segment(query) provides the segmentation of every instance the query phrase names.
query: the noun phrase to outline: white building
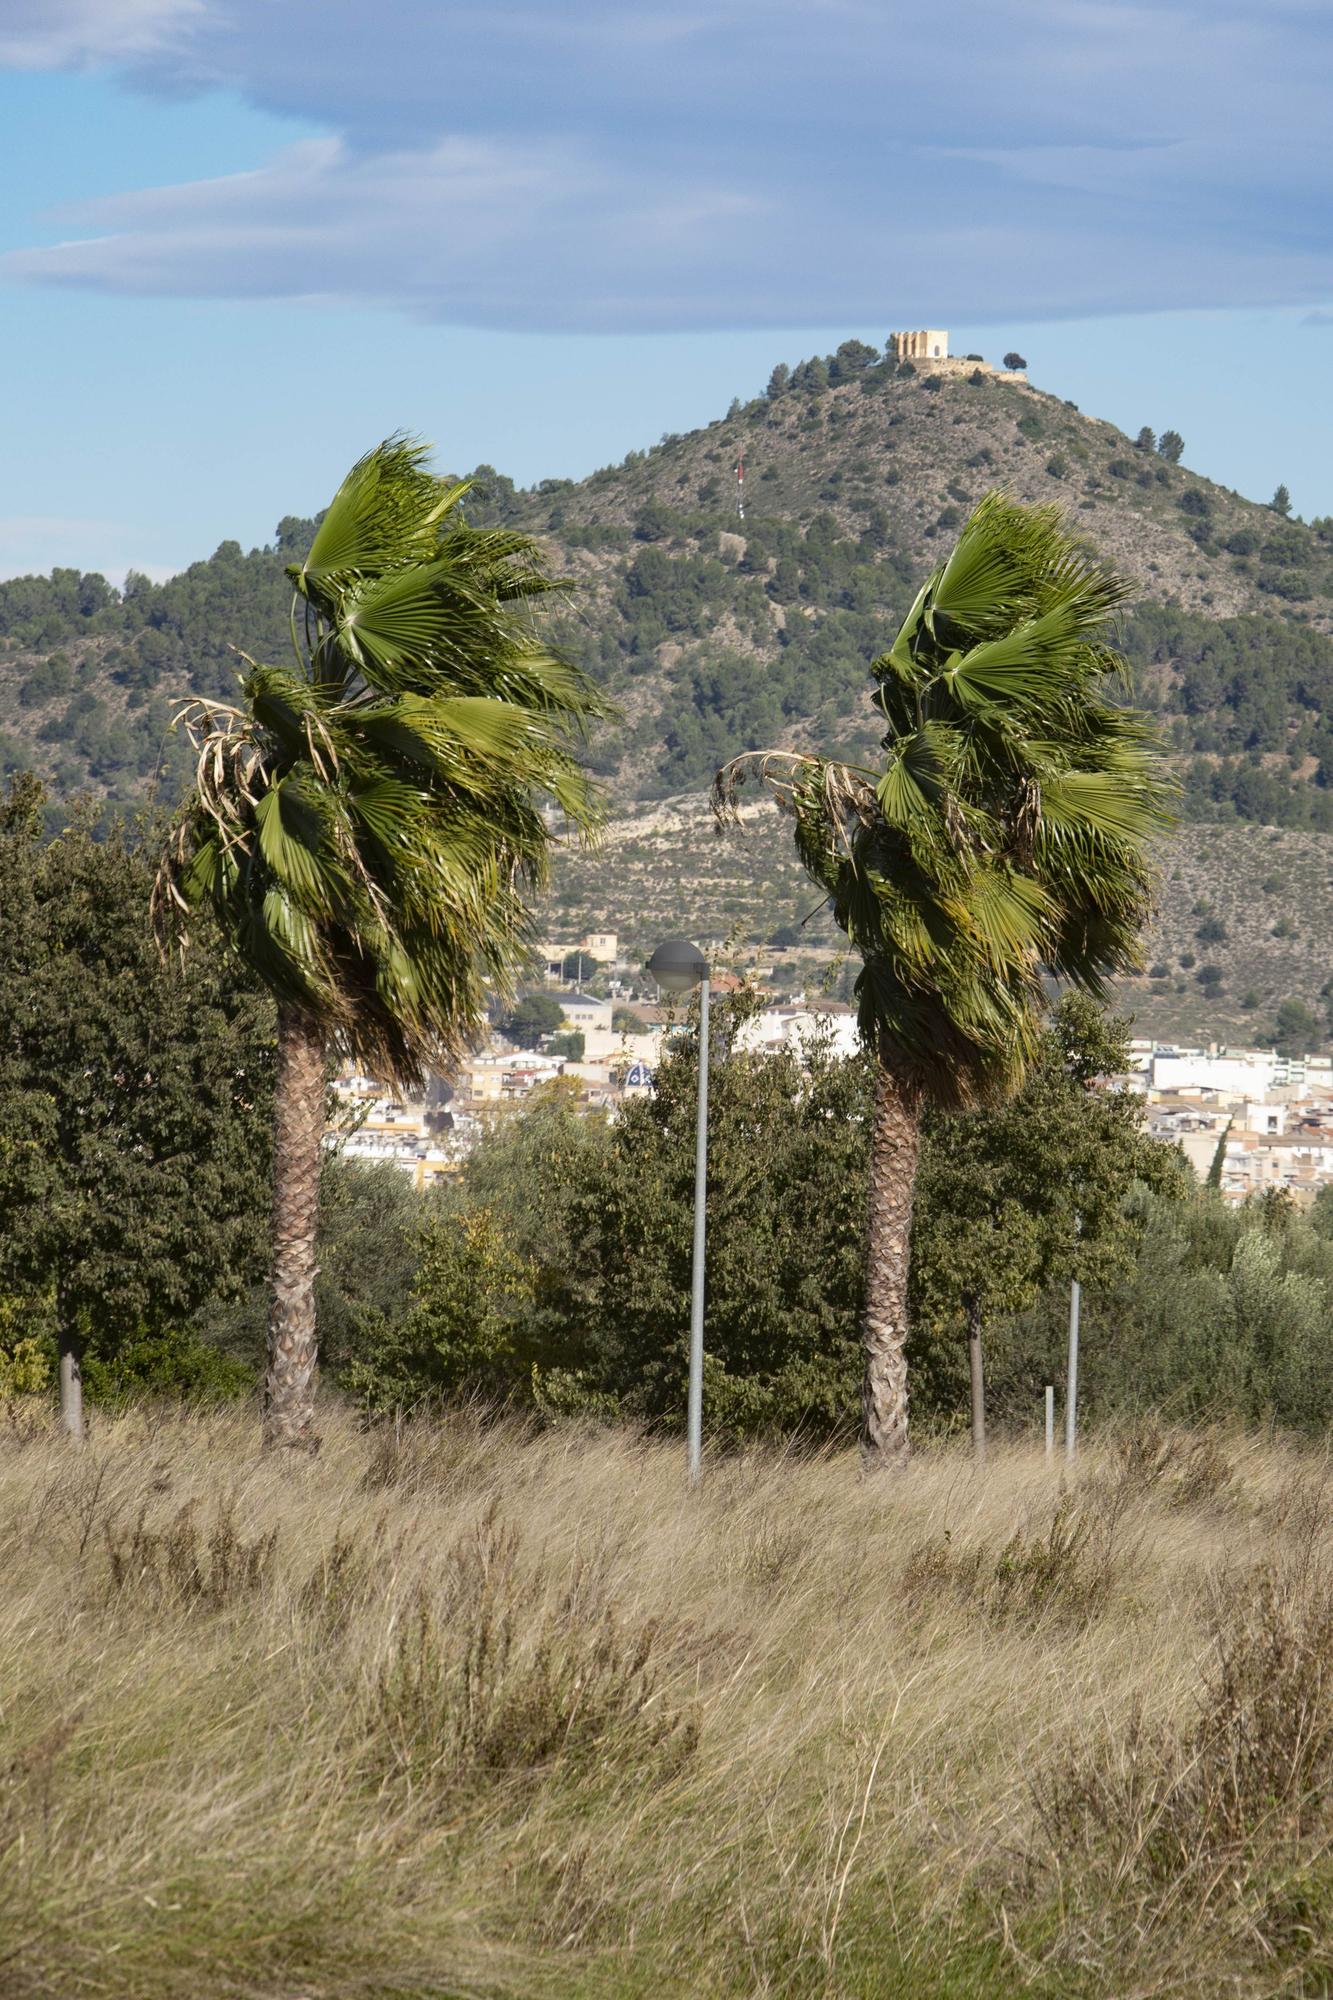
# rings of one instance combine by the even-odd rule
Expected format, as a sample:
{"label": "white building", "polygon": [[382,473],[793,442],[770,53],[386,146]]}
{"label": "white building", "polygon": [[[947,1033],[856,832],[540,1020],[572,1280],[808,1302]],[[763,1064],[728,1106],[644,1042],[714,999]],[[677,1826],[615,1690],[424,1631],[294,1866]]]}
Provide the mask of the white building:
{"label": "white building", "polygon": [[790,1006],[766,1009],[743,1024],[737,1036],[737,1047],[752,1051],[774,1050],[793,1045],[800,1047],[813,1042],[825,1042],[835,1057],[845,1057],[856,1053],[861,1046],[856,1016],[851,1010],[839,1007]]}
{"label": "white building", "polygon": [[613,1002],[576,992],[557,992],[553,996],[561,1006],[565,1018],[573,1028],[587,1030],[597,1029],[612,1030]]}
{"label": "white building", "polygon": [[1262,1099],[1273,1085],[1279,1058],[1271,1051],[1222,1051],[1216,1054],[1171,1051],[1154,1054],[1151,1061],[1150,1088],[1156,1091],[1212,1091],[1247,1100]]}
{"label": "white building", "polygon": [[949,351],[947,331],[941,329],[898,330],[889,336],[890,358],[900,363],[909,359],[913,361],[947,359]]}

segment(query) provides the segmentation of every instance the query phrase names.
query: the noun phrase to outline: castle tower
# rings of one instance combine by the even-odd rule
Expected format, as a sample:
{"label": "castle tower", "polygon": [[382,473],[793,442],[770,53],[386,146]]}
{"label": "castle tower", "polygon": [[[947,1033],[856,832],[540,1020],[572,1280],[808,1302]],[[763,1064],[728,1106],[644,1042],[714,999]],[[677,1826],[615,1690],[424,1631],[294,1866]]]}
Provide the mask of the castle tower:
{"label": "castle tower", "polygon": [[890,335],[890,356],[895,362],[944,360],[949,358],[948,331],[937,328],[895,332]]}

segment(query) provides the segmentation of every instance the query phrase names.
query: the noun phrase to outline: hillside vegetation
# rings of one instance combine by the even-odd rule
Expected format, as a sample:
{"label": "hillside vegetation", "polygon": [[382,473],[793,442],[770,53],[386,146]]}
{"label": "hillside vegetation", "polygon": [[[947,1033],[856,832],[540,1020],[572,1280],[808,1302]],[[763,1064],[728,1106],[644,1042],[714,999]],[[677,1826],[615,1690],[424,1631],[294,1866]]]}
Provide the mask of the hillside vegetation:
{"label": "hillside vegetation", "polygon": [[[1333,932],[1333,845],[1326,834],[1232,822],[1221,826],[1187,822],[1163,845],[1158,910],[1145,936],[1145,973],[1114,986],[1113,1005],[1134,1014],[1135,1032],[1164,1040],[1249,1042],[1268,1039],[1283,1000],[1301,1000],[1326,1034],[1331,1026],[1328,939]],[[753,801],[742,829],[720,834],[704,797],[688,794],[639,807],[613,821],[604,851],[560,851],[545,920],[551,932],[573,939],[593,928],[615,929],[630,956],[647,955],[657,941],[679,927],[684,912],[699,937],[720,941],[719,963],[737,971],[770,966],[776,988],[795,999],[806,993],[848,998],[854,966],[845,965],[846,942],[796,857],[790,824],[770,802]]]}
{"label": "hillside vegetation", "polygon": [[[539,534],[579,587],[560,623],[561,640],[611,688],[625,709],[624,725],[602,735],[591,753],[622,801],[667,795],[705,783],[722,757],[771,741],[860,753],[875,740],[865,670],[973,501],[997,484],[1024,500],[1059,500],[1095,543],[1140,579],[1143,597],[1123,636],[1145,700],[1160,711],[1186,777],[1191,814],[1333,827],[1333,742],[1322,720],[1333,704],[1333,522],[1297,523],[1202,479],[1171,459],[1040,390],[985,374],[903,375],[851,343],[828,363],[812,362],[707,428],[662,442],[578,483],[556,480],[526,492],[484,466],[468,504],[473,521],[509,520]],[[162,743],[170,696],[193,691],[226,697],[234,686],[234,647],[269,658],[285,656],[289,594],[280,568],[307,545],[313,524],[288,517],[270,547],[245,554],[234,541],[162,586],[132,575],[122,597],[99,578],[70,570],[0,585],[0,680],[8,694],[0,754],[5,764],[30,763],[66,793],[85,785],[119,798],[138,797],[160,771],[171,788],[182,774],[180,745]],[[745,454],[747,518],[737,520],[735,470]]]}
{"label": "hillside vegetation", "polygon": [[628,2000],[628,1996],[912,1996],[1313,1995],[1333,1978],[1333,1574],[1325,1459],[1292,1446],[1139,1426],[1090,1450],[1071,1475],[1021,1444],[996,1453],[983,1479],[957,1449],[919,1452],[908,1477],[859,1485],[851,1456],[753,1452],[710,1463],[700,1494],[685,1491],[680,1450],[624,1432],[527,1434],[470,1417],[368,1433],[334,1421],[322,1457],[293,1466],[255,1457],[251,1418],[137,1413],[103,1425],[77,1455],[20,1412],[0,1437],[0,1515],[9,1567],[0,1627],[0,1964],[10,2000],[464,2000]]}
{"label": "hillside vegetation", "polygon": [[[1059,500],[1096,543],[1139,578],[1143,595],[1121,634],[1140,700],[1156,711],[1182,777],[1185,829],[1171,849],[1148,964],[1165,970],[1122,989],[1143,1030],[1171,1037],[1260,1038],[1282,999],[1299,999],[1322,1019],[1333,856],[1322,837],[1333,824],[1333,524],[1295,522],[1198,477],[1144,436],[1135,440],[1038,389],[985,374],[903,375],[851,342],[834,357],[775,372],[769,391],[695,433],[669,438],[581,481],[553,480],[525,492],[484,466],[466,505],[474,523],[512,522],[540,535],[577,588],[555,619],[558,639],[612,691],[624,715],[589,747],[621,813],[600,855],[565,857],[544,921],[567,936],[607,924],[637,945],[684,923],[711,938],[761,936],[808,919],[814,898],[781,836],[717,844],[696,797],[720,760],[749,747],[786,744],[865,757],[877,742],[866,670],[976,497],[998,484],[1025,500]],[[87,789],[118,805],[174,796],[187,777],[185,744],[165,731],[172,697],[192,690],[227,699],[235,689],[235,647],[260,657],[286,657],[290,595],[281,566],[304,552],[315,524],[288,516],[267,548],[245,552],[233,541],[162,586],[131,575],[124,592],[72,570],[0,584],[0,770],[34,767],[62,798]],[[817,958],[787,970],[789,988],[822,971],[832,935],[821,913],[802,929]],[[1227,929],[1221,947],[1194,936],[1212,913]],[[746,520],[737,519],[735,471],[745,455]]]}

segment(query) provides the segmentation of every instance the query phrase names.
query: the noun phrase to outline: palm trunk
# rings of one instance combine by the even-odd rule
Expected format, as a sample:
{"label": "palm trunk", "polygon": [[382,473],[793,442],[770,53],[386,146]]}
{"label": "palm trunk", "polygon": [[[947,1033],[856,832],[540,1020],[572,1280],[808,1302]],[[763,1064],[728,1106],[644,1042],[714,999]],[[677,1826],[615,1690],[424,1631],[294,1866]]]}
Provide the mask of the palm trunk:
{"label": "palm trunk", "polygon": [[56,1303],[60,1422],[75,1442],[82,1443],[85,1439],[81,1365],[84,1343],[72,1317],[70,1308],[58,1285]]}
{"label": "palm trunk", "polygon": [[979,1464],[984,1462],[986,1450],[985,1425],[985,1400],[982,1343],[982,1323],[979,1301],[974,1294],[966,1299],[971,1401],[971,1424],[974,1455]]}
{"label": "palm trunk", "polygon": [[871,1142],[869,1231],[863,1331],[864,1352],[862,1462],[867,1471],[904,1461],[908,1451],[907,1319],[910,1236],[920,1137],[920,1094],[881,1057],[878,1069]]}
{"label": "palm trunk", "polygon": [[313,1381],[317,1352],[314,1282],[316,1273],[316,1235],[325,1105],[324,1040],[311,1018],[284,1003],[279,1009],[274,1125],[274,1229],[268,1351],[263,1427],[264,1445],[317,1451],[320,1441],[314,1427]]}

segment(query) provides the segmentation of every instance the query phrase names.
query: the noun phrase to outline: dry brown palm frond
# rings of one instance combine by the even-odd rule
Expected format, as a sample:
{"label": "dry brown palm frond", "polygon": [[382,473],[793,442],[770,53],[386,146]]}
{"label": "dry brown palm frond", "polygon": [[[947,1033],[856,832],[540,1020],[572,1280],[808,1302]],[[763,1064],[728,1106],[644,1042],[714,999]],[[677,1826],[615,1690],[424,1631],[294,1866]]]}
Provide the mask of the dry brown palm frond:
{"label": "dry brown palm frond", "polygon": [[1012,835],[1015,858],[1025,865],[1030,862],[1041,821],[1042,807],[1042,791],[1038,779],[1028,777],[1022,784],[1019,790]]}
{"label": "dry brown palm frond", "polygon": [[[322,782],[327,783],[338,773],[339,763],[336,748],[329,731],[321,718],[312,711],[307,711],[304,720],[304,729],[312,766]],[[316,735],[319,739],[319,747],[316,746]]]}
{"label": "dry brown palm frond", "polygon": [[829,821],[841,830],[850,819],[870,827],[875,821],[875,795],[872,775],[858,767],[800,752],[775,750],[747,752],[731,760],[718,771],[712,789],[712,806],[719,826],[740,825],[739,792],[746,783],[756,782],[766,789],[782,810],[796,813],[799,793],[816,783]]}

